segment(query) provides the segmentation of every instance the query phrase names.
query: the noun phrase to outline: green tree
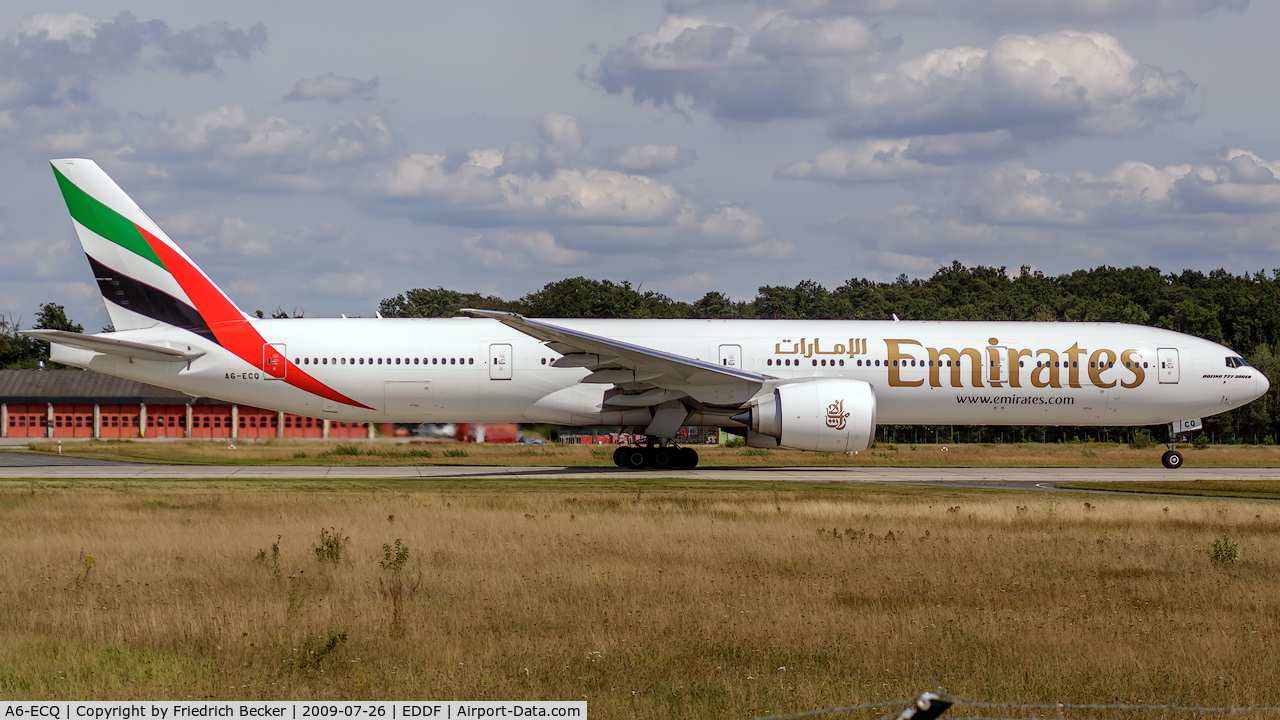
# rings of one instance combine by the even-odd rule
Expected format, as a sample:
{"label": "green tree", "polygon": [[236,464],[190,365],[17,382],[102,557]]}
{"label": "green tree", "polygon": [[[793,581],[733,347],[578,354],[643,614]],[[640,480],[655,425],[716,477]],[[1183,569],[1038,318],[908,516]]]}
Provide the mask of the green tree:
{"label": "green tree", "polygon": [[[46,329],[77,333],[83,333],[83,326],[74,322],[67,317],[64,306],[51,302],[42,304],[36,316],[36,321],[32,329]],[[50,350],[48,342],[33,341],[36,348],[36,354],[34,360],[29,360],[28,365],[37,367],[40,361],[48,361],[50,356]],[[55,365],[60,368],[65,366]]]}
{"label": "green tree", "polygon": [[379,312],[385,317],[454,317],[463,307],[493,310],[509,310],[509,304],[494,296],[486,296],[476,293],[462,293],[440,287],[432,289],[413,289],[392,298],[385,299],[380,303]]}
{"label": "green tree", "polygon": [[531,317],[560,318],[673,318],[690,317],[690,305],[679,303],[664,295],[653,291],[642,292],[627,281],[618,284],[608,280],[592,280],[580,276],[547,284],[540,290],[525,296],[515,303],[519,312]]}
{"label": "green tree", "polygon": [[6,318],[0,317],[0,369],[35,369],[42,358],[41,349],[42,344],[18,334],[20,327],[20,321],[10,316]]}
{"label": "green tree", "polygon": [[83,333],[83,325],[74,323],[67,317],[64,306],[53,303],[43,303],[36,315],[36,322],[32,328],[37,329],[46,329],[57,330],[75,333]]}

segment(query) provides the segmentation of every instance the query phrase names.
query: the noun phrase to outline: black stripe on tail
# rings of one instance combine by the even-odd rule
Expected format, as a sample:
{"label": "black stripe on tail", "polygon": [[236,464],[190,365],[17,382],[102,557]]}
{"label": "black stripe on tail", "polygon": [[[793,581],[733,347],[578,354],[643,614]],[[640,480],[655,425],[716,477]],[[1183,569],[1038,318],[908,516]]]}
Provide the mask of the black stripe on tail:
{"label": "black stripe on tail", "polygon": [[87,256],[103,297],[108,301],[134,312],[164,323],[188,330],[215,343],[217,339],[200,314],[194,307],[161,290],[111,269],[97,261],[92,256]]}

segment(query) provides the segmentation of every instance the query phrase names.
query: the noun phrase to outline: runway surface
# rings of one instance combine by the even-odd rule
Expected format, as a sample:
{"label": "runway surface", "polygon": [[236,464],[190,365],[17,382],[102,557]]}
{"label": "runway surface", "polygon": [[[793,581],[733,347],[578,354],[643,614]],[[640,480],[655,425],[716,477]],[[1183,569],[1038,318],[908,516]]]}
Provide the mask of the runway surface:
{"label": "runway surface", "polygon": [[854,468],[790,467],[774,468],[714,468],[693,470],[635,471],[601,467],[385,466],[281,466],[173,465],[130,463],[2,452],[0,456],[0,479],[137,479],[243,480],[262,479],[286,480],[360,479],[377,480],[447,478],[624,480],[663,478],[710,480],[905,483],[951,485],[956,486],[1052,490],[1054,483],[1078,481],[1241,480],[1280,479],[1280,468],[1197,468],[1188,466],[1176,471],[1156,468],[949,468],[860,467]]}

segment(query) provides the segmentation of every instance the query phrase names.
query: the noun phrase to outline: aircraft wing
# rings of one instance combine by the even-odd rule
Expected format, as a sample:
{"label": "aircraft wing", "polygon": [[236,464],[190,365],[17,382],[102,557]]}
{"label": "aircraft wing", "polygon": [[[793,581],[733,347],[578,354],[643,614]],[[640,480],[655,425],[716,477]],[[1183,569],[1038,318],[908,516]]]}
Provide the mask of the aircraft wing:
{"label": "aircraft wing", "polygon": [[135,359],[168,362],[189,362],[203,355],[204,351],[186,352],[165,347],[95,335],[88,335],[56,330],[30,330],[18,332],[23,335],[45,342],[78,348],[106,354]]}
{"label": "aircraft wing", "polygon": [[465,313],[498,321],[511,328],[541,341],[563,355],[555,364],[559,367],[582,367],[593,371],[580,382],[593,383],[611,383],[627,391],[641,391],[647,388],[660,388],[679,391],[707,404],[718,405],[736,405],[749,399],[759,388],[775,378],[689,357],[619,341],[559,326],[542,320],[529,319],[519,314],[498,311],[463,309]]}

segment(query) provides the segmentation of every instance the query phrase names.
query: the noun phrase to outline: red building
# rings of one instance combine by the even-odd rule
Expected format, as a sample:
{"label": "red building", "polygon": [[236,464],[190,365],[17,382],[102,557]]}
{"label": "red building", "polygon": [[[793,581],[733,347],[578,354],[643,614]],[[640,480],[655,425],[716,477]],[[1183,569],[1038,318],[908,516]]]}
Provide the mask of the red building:
{"label": "red building", "polygon": [[347,423],[289,414],[210,399],[194,399],[180,392],[85,370],[0,370],[0,438],[32,437],[133,438],[146,437],[235,438],[321,438],[372,437],[372,428],[366,423]]}

